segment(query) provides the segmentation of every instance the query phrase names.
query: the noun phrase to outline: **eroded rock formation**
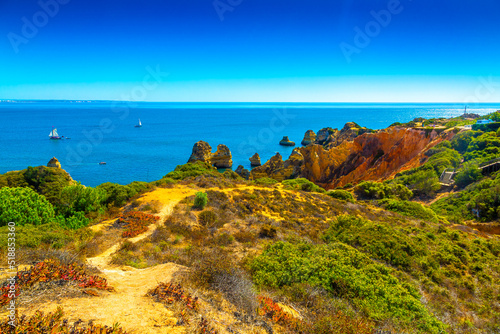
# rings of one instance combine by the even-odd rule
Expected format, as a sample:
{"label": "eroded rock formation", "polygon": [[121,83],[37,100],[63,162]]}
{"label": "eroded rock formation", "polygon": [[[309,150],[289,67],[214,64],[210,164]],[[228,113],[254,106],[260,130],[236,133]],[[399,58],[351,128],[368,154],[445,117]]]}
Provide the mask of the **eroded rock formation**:
{"label": "eroded rock formation", "polygon": [[53,157],[47,164],[47,167],[61,168],[61,165],[57,158]]}
{"label": "eroded rock formation", "polygon": [[310,144],[315,142],[316,140],[316,134],[313,130],[309,130],[305,133],[304,137],[303,141],[302,139],[301,145],[305,146],[310,145]]}
{"label": "eroded rock formation", "polygon": [[223,144],[219,144],[217,148],[217,150],[212,156],[210,160],[212,165],[216,167],[217,168],[231,168],[233,163],[232,158],[231,152],[227,146]]}
{"label": "eroded rock formation", "polygon": [[258,153],[256,153],[250,158],[249,159],[252,167],[257,167],[262,165],[260,157]]}
{"label": "eroded rock formation", "polygon": [[251,178],[256,179],[263,177],[270,177],[280,181],[287,179],[298,177],[300,175],[303,164],[303,157],[298,148],[295,148],[289,158],[284,162],[280,153],[278,153],[269,160],[266,163],[259,167],[254,168],[251,172]]}
{"label": "eroded rock formation", "polygon": [[193,162],[200,161],[208,163],[213,166],[220,168],[231,168],[233,163],[232,159],[232,155],[228,147],[222,144],[218,145],[216,153],[212,153],[212,149],[210,145],[206,142],[202,141],[198,141],[193,147],[192,153],[188,161],[189,162]]}
{"label": "eroded rock formation", "polygon": [[291,141],[288,136],[284,136],[282,140],[279,143],[280,145],[285,146],[295,146],[295,142]]}
{"label": "eroded rock formation", "polygon": [[250,177],[250,171],[246,169],[241,165],[239,165],[235,171],[237,174],[246,179],[249,179]]}
{"label": "eroded rock formation", "polygon": [[316,141],[320,140],[324,145],[314,144],[294,149],[289,159],[283,161],[281,155],[277,154],[260,167],[254,168],[251,173],[252,178],[271,177],[277,180],[299,177],[304,177],[327,189],[338,187],[350,183],[355,184],[365,180],[383,180],[391,178],[399,172],[420,166],[428,159],[425,152],[445,139],[451,139],[455,133],[451,131],[442,133],[398,127],[393,127],[376,132],[371,130],[360,128],[349,123],[340,131],[326,128],[318,132]]}
{"label": "eroded rock formation", "polygon": [[192,153],[188,161],[189,162],[193,162],[200,161],[210,163],[210,160],[212,156],[212,149],[210,145],[206,142],[202,141],[199,141],[194,144],[193,148]]}

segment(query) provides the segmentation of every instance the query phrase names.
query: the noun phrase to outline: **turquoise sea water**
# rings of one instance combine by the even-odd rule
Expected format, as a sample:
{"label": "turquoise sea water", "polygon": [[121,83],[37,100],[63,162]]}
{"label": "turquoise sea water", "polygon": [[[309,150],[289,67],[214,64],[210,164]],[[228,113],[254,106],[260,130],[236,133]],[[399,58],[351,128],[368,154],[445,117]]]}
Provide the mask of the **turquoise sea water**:
{"label": "turquoise sea water", "polygon": [[[0,173],[46,164],[54,155],[74,179],[85,185],[94,186],[108,181],[125,184],[135,181],[151,181],[159,179],[180,164],[187,162],[195,141],[202,140],[208,142],[215,150],[218,144],[227,144],[233,155],[233,170],[240,164],[250,169],[249,157],[258,151],[263,163],[278,151],[287,159],[293,148],[278,146],[280,139],[286,135],[299,145],[306,131],[310,129],[317,131],[324,127],[342,128],[346,122],[353,121],[363,126],[375,129],[384,128],[395,122],[406,122],[418,117],[449,117],[461,115],[465,109],[462,105],[450,104],[315,104],[225,103],[160,103],[90,102],[81,103],[60,101],[50,102],[0,102],[1,129],[0,134]],[[482,104],[468,108],[469,112],[484,114],[500,109],[500,104]],[[54,125],[60,135],[72,138],[65,140],[49,140],[48,135]],[[144,127],[134,128],[140,118]],[[98,165],[103,160],[107,165]]]}

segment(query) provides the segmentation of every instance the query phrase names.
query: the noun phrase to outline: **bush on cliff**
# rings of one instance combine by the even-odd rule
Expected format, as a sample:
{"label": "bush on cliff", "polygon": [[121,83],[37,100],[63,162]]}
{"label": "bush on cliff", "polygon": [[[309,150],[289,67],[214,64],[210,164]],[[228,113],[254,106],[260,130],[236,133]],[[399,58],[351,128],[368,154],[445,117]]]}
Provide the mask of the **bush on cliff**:
{"label": "bush on cliff", "polygon": [[302,190],[308,192],[314,192],[325,193],[326,191],[312,182],[304,178],[296,178],[298,179],[293,179],[281,181],[284,186],[285,184],[285,188],[297,190]]}
{"label": "bush on cliff", "polygon": [[337,190],[331,190],[327,192],[327,195],[333,198],[335,198],[341,200],[350,202],[354,202],[354,196],[348,191],[340,189],[335,189]]}
{"label": "bush on cliff", "polygon": [[[397,277],[408,284],[417,284],[425,295],[427,307],[441,319],[445,321],[455,329],[460,325],[460,321],[448,318],[451,309],[467,308],[471,312],[479,312],[483,320],[473,323],[487,333],[486,328],[493,328],[498,324],[496,318],[498,308],[482,306],[487,304],[492,292],[500,291],[499,267],[500,241],[496,239],[487,239],[450,229],[442,225],[433,223],[413,225],[404,224],[400,221],[391,222],[373,221],[344,214],[333,221],[323,237],[326,243],[342,242],[350,245],[379,263],[385,263],[397,269]],[[471,300],[478,301],[471,304]]]}
{"label": "bush on cliff", "polygon": [[476,160],[480,162],[484,162],[495,158],[500,157],[500,138],[496,136],[496,133],[492,132],[487,132],[478,137],[473,139],[469,144],[466,152],[464,155],[464,160],[467,161]]}
{"label": "bush on cliff", "polygon": [[194,207],[200,209],[204,209],[208,202],[208,195],[204,192],[197,192],[195,195],[194,203]]}
{"label": "bush on cliff", "polygon": [[8,222],[13,222],[17,225],[22,226],[26,224],[38,225],[50,223],[54,219],[55,213],[53,206],[47,200],[44,196],[38,194],[33,190],[29,188],[16,188],[4,187],[0,189],[0,226],[5,226]]}
{"label": "bush on cliff", "polygon": [[214,175],[221,176],[221,174],[217,172],[217,169],[209,164],[199,161],[192,163],[185,163],[187,164],[177,166],[173,171],[164,176],[164,178],[170,178],[174,180],[183,180],[189,177],[196,177],[201,175],[210,174]]}
{"label": "bush on cliff", "polygon": [[455,183],[458,187],[462,188],[470,184],[478,181],[482,176],[481,170],[480,170],[476,164],[470,163],[465,163],[463,167],[457,174],[454,179]]}
{"label": "bush on cliff", "polygon": [[106,201],[107,195],[106,191],[101,188],[86,187],[80,184],[74,186],[70,186],[63,189],[61,196],[60,203],[57,208],[60,213],[67,217],[68,217],[78,212],[82,212],[83,214],[87,214],[91,212],[104,211],[103,205]]}
{"label": "bush on cliff", "polygon": [[393,270],[375,262],[354,248],[339,242],[333,242],[329,244],[314,245],[305,243],[293,244],[286,242],[277,242],[266,246],[262,254],[253,259],[250,264],[251,270],[255,284],[279,288],[304,283],[323,288],[335,297],[348,299],[357,307],[367,313],[370,318],[379,321],[391,321],[407,328],[412,327],[419,332],[428,333],[440,333],[445,327],[425,307],[420,301],[421,296],[417,290],[409,284],[400,282],[394,275]]}
{"label": "bush on cliff", "polygon": [[436,213],[432,210],[426,207],[419,203],[410,201],[403,201],[391,199],[385,199],[378,202],[385,209],[390,211],[397,212],[403,215],[437,223],[438,219]]}
{"label": "bush on cliff", "polygon": [[120,207],[124,205],[129,199],[136,195],[146,191],[152,188],[151,184],[144,182],[135,181],[127,185],[121,185],[113,183],[108,182],[97,186],[97,190],[102,190],[106,192],[105,198],[103,204],[110,206]]}
{"label": "bush on cliff", "polygon": [[404,200],[410,199],[413,195],[412,191],[405,186],[401,184],[383,183],[371,181],[366,181],[357,185],[354,189],[355,194],[361,199],[375,199],[394,198],[398,198]]}
{"label": "bush on cliff", "polygon": [[268,186],[273,185],[277,183],[279,183],[280,182],[276,180],[268,177],[262,177],[264,178],[259,178],[255,180],[254,181],[255,184],[260,185]]}
{"label": "bush on cliff", "polygon": [[465,153],[470,143],[473,139],[478,137],[482,135],[484,133],[481,131],[474,131],[470,130],[472,131],[465,131],[461,132],[456,135],[455,135],[451,141],[451,148],[455,149],[457,151],[462,154]]}
{"label": "bush on cliff", "polygon": [[59,168],[51,168],[43,166],[36,167],[29,167],[24,170],[10,172],[0,175],[0,187],[9,187],[13,188],[18,187],[22,187],[31,188],[39,194],[44,195],[51,204],[55,205],[59,204],[60,195],[63,189],[71,184],[71,178],[67,172]]}

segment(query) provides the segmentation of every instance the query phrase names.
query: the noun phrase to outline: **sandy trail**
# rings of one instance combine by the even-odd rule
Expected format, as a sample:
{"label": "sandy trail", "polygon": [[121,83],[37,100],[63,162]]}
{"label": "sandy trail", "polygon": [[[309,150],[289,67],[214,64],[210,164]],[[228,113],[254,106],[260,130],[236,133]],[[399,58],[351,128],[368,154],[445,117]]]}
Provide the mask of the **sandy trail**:
{"label": "sandy trail", "polygon": [[[119,242],[95,257],[87,259],[88,263],[98,268],[101,272],[100,276],[105,277],[111,286],[115,288],[116,292],[106,292],[98,291],[101,297],[66,298],[43,305],[43,312],[53,312],[59,306],[63,307],[66,316],[72,321],[80,319],[86,322],[93,320],[95,324],[111,325],[118,323],[129,333],[145,334],[156,333],[185,333],[185,328],[181,326],[176,326],[177,320],[173,315],[163,304],[155,302],[149,297],[145,296],[148,291],[154,288],[161,282],[170,281],[179,273],[185,271],[185,267],[170,263],[143,269],[137,269],[127,266],[114,266],[110,264],[111,258],[120,248]],[[159,188],[145,194],[137,200],[143,203],[157,203],[161,207],[156,215],[160,218],[157,224],[152,224],[146,232],[128,240],[133,244],[150,236],[171,212],[174,206],[186,197],[194,194],[195,190],[187,188],[174,187],[169,189]],[[113,224],[116,219],[111,219],[91,227],[95,232],[106,228]],[[36,309],[40,309],[40,305],[34,305],[30,308],[20,307],[19,312],[32,314]]]}

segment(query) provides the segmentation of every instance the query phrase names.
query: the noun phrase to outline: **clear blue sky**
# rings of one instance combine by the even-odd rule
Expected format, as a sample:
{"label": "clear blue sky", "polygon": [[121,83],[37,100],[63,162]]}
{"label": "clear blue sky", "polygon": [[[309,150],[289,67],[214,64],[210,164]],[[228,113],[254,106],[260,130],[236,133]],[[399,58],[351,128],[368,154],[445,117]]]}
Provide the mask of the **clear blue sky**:
{"label": "clear blue sky", "polygon": [[[460,102],[476,98],[479,102],[500,102],[500,2],[492,0],[411,0],[401,0],[399,5],[392,0],[320,0],[141,0],[1,0],[0,5],[0,99],[134,99],[150,101],[250,101],[363,102]],[[148,68],[167,73],[158,85],[150,79],[146,88],[142,82],[148,74]],[[378,24],[372,12],[389,14],[380,16]],[[367,38],[360,37],[358,31],[369,34]]]}

